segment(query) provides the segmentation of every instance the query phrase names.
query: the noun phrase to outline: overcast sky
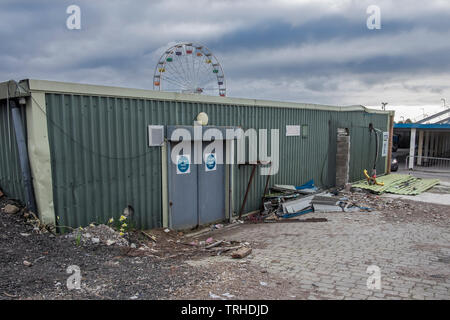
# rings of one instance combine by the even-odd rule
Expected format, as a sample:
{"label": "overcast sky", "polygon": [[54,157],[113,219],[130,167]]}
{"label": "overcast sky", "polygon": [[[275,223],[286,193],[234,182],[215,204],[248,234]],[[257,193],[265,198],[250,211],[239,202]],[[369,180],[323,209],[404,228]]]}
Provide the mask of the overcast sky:
{"label": "overcast sky", "polygon": [[[162,1],[90,0],[67,1],[63,0],[10,0],[2,0],[0,4],[0,81],[29,78],[77,82],[151,89],[154,67],[165,48],[178,42],[192,41],[201,43],[209,47],[221,62],[226,75],[228,96],[338,105],[362,105],[380,108],[382,102],[388,102],[388,109],[395,109],[397,121],[401,116],[418,120],[443,108],[442,97],[450,104],[450,0],[334,0],[251,0],[245,1],[223,0],[166,0]],[[68,30],[66,26],[66,9],[71,3],[81,7],[81,30]],[[381,10],[381,30],[368,30],[366,23],[369,16],[366,12],[368,5],[377,5]]]}

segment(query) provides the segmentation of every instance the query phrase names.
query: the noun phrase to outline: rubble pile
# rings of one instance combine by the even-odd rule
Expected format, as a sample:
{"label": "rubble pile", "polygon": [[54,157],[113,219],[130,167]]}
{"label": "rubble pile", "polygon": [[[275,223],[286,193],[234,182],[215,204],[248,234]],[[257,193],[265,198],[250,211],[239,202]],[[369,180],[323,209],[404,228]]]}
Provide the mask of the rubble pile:
{"label": "rubble pile", "polygon": [[104,244],[108,246],[113,245],[124,246],[128,246],[129,242],[115,230],[107,225],[100,224],[98,225],[92,225],[86,228],[78,229],[67,235],[67,237],[75,239],[80,236],[80,242],[84,244]]}
{"label": "rubble pile", "polygon": [[[285,186],[276,186],[270,189],[271,193],[265,194],[263,198],[263,210],[259,213],[251,215],[247,218],[247,221],[254,222],[320,222],[323,220],[294,219],[292,218],[313,212],[344,212],[373,211],[373,206],[364,204],[348,196],[352,194],[345,188],[342,192],[335,190],[329,192],[319,190],[313,184],[311,188],[303,189],[301,187]],[[365,193],[360,193],[365,196]]]}

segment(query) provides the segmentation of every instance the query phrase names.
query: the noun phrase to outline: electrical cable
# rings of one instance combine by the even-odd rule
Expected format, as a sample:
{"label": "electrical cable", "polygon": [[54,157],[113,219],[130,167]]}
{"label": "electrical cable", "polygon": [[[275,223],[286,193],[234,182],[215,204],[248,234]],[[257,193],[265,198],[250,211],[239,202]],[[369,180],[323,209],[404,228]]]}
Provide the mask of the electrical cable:
{"label": "electrical cable", "polygon": [[[94,155],[111,160],[134,160],[143,157],[152,152],[154,150],[150,150],[144,153],[136,155],[137,156],[123,157],[115,157],[110,155],[106,155],[95,151],[87,147],[77,140],[63,129],[63,128],[50,118],[46,112],[31,94],[31,96],[30,97],[38,107],[38,108],[46,117],[48,122],[53,126],[59,130],[59,131],[73,142],[78,145],[83,149],[88,152]],[[22,89],[27,90],[24,88],[18,83],[17,85],[21,87]]]}

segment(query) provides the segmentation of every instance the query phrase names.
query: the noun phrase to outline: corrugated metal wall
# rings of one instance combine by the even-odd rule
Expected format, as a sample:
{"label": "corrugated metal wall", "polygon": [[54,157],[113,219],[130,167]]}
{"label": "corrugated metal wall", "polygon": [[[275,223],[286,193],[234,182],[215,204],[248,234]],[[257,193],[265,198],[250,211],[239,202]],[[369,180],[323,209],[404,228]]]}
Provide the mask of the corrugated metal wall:
{"label": "corrugated metal wall", "polygon": [[[7,196],[18,200],[25,201],[23,180],[22,178],[16,140],[10,110],[8,111],[5,101],[0,104],[0,146],[1,144],[0,153],[0,187]],[[24,128],[26,128],[25,113],[22,107],[22,117]]]}
{"label": "corrugated metal wall", "polygon": [[[362,169],[372,167],[374,155],[374,139],[369,139],[368,126],[370,122],[382,130],[387,131],[387,115],[373,114],[362,112],[338,112],[314,110],[214,104],[89,96],[46,94],[49,137],[52,166],[55,209],[61,225],[75,226],[88,224],[92,221],[105,222],[109,217],[118,215],[128,205],[134,206],[136,223],[139,227],[148,228],[161,226],[162,205],[161,200],[161,153],[158,147],[149,148],[147,140],[147,126],[151,124],[178,125],[192,125],[197,114],[202,111],[208,113],[210,126],[240,126],[244,129],[280,129],[280,172],[271,178],[271,184],[301,184],[313,178],[319,186],[329,186],[334,184],[333,167],[335,163],[336,133],[338,127],[349,128],[351,136],[351,152],[350,179],[355,180],[362,178]],[[252,168],[236,166],[234,172],[234,210],[239,211]],[[253,182],[245,211],[258,210],[266,178],[258,174]],[[309,125],[309,138],[285,137],[285,125]],[[384,157],[379,162],[379,172],[384,172]]]}

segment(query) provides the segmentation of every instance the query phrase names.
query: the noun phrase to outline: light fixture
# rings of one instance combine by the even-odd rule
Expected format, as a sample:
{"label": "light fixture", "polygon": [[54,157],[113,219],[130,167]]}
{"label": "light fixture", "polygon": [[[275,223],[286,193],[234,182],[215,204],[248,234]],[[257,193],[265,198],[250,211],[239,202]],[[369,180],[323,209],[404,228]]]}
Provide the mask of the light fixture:
{"label": "light fixture", "polygon": [[197,123],[203,126],[206,126],[208,123],[208,115],[204,112],[200,112],[197,116],[197,120],[196,118]]}

